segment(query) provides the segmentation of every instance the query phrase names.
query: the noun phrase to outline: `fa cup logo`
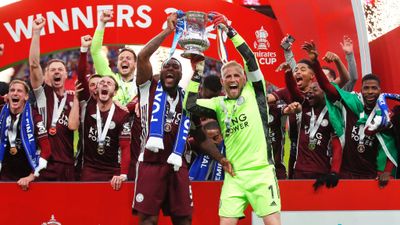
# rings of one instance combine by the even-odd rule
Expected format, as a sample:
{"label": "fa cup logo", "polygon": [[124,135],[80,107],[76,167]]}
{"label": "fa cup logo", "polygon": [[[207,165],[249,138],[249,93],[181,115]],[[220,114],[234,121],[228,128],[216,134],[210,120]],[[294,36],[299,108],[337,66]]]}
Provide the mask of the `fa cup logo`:
{"label": "fa cup logo", "polygon": [[267,41],[268,33],[262,26],[261,29],[256,31],[255,33],[256,37],[256,41],[254,43],[254,48],[258,50],[267,50],[270,46],[270,44],[268,40]]}

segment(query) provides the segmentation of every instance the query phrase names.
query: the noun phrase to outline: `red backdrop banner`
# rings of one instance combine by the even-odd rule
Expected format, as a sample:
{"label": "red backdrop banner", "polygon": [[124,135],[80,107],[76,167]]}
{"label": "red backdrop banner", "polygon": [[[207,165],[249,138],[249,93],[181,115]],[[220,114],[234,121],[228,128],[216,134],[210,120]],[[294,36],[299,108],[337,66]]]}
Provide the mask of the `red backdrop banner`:
{"label": "red backdrop banner", "polygon": [[[94,33],[100,12],[105,9],[114,9],[114,21],[108,24],[104,40],[104,44],[144,44],[161,31],[168,14],[177,9],[185,11],[193,10],[206,12],[215,11],[223,13],[232,21],[233,25],[246,40],[258,57],[261,68],[268,80],[273,83],[282,85],[283,77],[272,75],[278,63],[284,61],[279,43],[282,37],[278,21],[241,6],[223,1],[207,0],[200,1],[192,0],[153,1],[139,0],[135,1],[123,0],[114,1],[100,0],[93,2],[75,0],[67,1],[52,1],[50,5],[48,0],[25,0],[0,8],[0,43],[5,43],[5,52],[0,62],[0,68],[4,68],[22,60],[28,59],[32,22],[39,15],[48,20],[41,38],[41,50],[42,54],[64,49],[80,47],[80,36]],[[211,30],[210,37],[211,46],[205,53],[208,57],[218,58],[217,51],[216,32]],[[227,43],[228,59],[234,59],[242,61],[232,44]],[[172,42],[172,36],[162,44],[168,48]],[[212,29],[211,23],[207,29]]]}
{"label": "red backdrop banner", "polygon": [[[109,183],[32,183],[29,191],[23,191],[14,183],[0,183],[0,198],[1,224],[37,225],[49,221],[53,214],[56,220],[62,224],[87,225],[131,225],[139,223],[137,217],[132,216],[131,211],[134,183],[125,183],[120,191],[113,191]],[[279,181],[283,211],[307,211],[330,210],[400,210],[398,202],[400,198],[400,181],[391,180],[387,187],[380,189],[376,181],[359,180],[355,181],[341,180],[337,188],[329,189],[323,188],[315,193],[312,187],[313,181],[297,181]],[[219,219],[217,215],[221,182],[192,182],[194,204],[193,225],[218,224]],[[240,225],[251,225],[250,208],[246,212],[246,218],[240,221]],[[158,224],[171,225],[169,218],[161,216]]]}
{"label": "red backdrop banner", "polygon": [[[279,22],[283,34],[292,34],[296,40],[293,47],[293,51],[297,60],[308,57],[306,53],[301,49],[301,45],[306,41],[313,40],[317,46],[321,61],[326,52],[329,51],[336,53],[347,67],[344,54],[340,44],[343,40],[343,36],[347,35],[353,40],[354,48],[354,52],[358,68],[359,77],[361,77],[360,54],[359,56],[358,38],[351,1],[349,0],[337,0],[333,1],[319,0],[298,0],[294,1],[284,0],[270,0],[271,6]],[[330,67],[336,70],[335,65],[322,62],[322,64]],[[358,91],[361,82],[357,82],[356,86]]]}
{"label": "red backdrop banner", "polygon": [[380,77],[382,81],[381,86],[383,92],[400,93],[400,79],[398,78],[398,74],[400,70],[400,65],[399,61],[400,55],[400,48],[397,43],[399,42],[400,38],[400,27],[399,27],[376,39],[369,44],[370,48],[371,55],[372,71]]}

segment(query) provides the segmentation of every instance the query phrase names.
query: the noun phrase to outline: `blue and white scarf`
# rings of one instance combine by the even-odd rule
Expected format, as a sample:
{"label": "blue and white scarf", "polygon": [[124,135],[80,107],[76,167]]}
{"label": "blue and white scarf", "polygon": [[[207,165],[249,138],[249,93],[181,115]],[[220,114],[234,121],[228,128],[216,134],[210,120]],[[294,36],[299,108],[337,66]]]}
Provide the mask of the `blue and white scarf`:
{"label": "blue and white scarf", "polygon": [[[149,151],[157,152],[164,149],[163,139],[164,137],[164,129],[166,105],[167,94],[168,93],[164,91],[160,81],[159,80],[157,87],[153,103],[152,112],[149,131],[149,137],[145,146]],[[185,146],[190,127],[190,119],[187,115],[185,109],[184,111],[182,106],[182,117],[180,122],[176,139],[173,147],[173,151],[167,160],[168,163],[174,165],[175,172],[176,170],[177,172],[182,165],[182,156],[185,150]],[[183,88],[178,87],[178,93],[182,100],[183,103],[184,93]]]}
{"label": "blue and white scarf", "polygon": [[[39,159],[39,155],[37,149],[34,133],[34,124],[32,116],[32,110],[29,102],[27,102],[22,113],[21,118],[21,124],[20,135],[22,140],[23,148],[26,154],[31,167],[33,170],[37,167]],[[7,119],[10,115],[9,104],[5,104],[0,114],[0,162],[2,162],[4,158],[4,154],[8,143],[8,133],[9,125],[7,125]]]}
{"label": "blue and white scarf", "polygon": [[[217,181],[224,180],[224,172],[221,164],[216,161],[211,159],[210,156],[203,154],[199,154],[194,161],[189,171],[189,179],[192,181],[203,181],[210,180]],[[218,148],[221,154],[225,155],[225,146],[223,141],[222,143],[218,145]]]}
{"label": "blue and white scarf", "polygon": [[382,112],[382,119],[380,125],[380,126],[385,127],[386,127],[390,126],[391,122],[390,121],[389,110],[388,106],[386,102],[386,98],[392,99],[393,100],[400,101],[400,96],[399,94],[385,93],[381,93],[377,101],[377,103]]}

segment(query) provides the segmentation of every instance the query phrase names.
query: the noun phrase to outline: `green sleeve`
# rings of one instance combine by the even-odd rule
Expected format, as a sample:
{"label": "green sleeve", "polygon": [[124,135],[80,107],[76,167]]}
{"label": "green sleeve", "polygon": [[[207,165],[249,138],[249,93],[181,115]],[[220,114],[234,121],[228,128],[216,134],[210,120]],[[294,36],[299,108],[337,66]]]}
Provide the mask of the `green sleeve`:
{"label": "green sleeve", "polygon": [[342,90],[338,85],[332,82],[332,83],[335,87],[340,95],[341,98],[345,105],[349,106],[348,107],[352,112],[358,116],[359,116],[360,113],[364,111],[364,107],[361,101],[356,94]]}
{"label": "green sleeve", "polygon": [[116,76],[109,66],[109,64],[108,59],[104,56],[102,54],[101,50],[103,42],[104,32],[104,30],[98,30],[96,29],[92,42],[91,48],[90,48],[92,59],[93,57],[94,66],[97,74],[102,75],[111,75]]}
{"label": "green sleeve", "polygon": [[238,33],[234,32],[233,31],[234,35],[230,38],[235,47],[240,54],[244,62],[244,70],[248,79],[253,82],[260,82],[263,86],[263,90],[266,95],[266,93],[264,75],[263,76],[262,72],[259,67],[257,58],[251,49],[242,37]]}
{"label": "green sleeve", "polygon": [[217,105],[216,102],[216,98],[208,99],[198,99],[198,96],[199,82],[194,81],[190,81],[190,82],[186,90],[186,92],[184,102],[184,106],[186,110],[193,114],[210,118],[214,118],[215,119],[217,118],[216,113],[216,109]]}

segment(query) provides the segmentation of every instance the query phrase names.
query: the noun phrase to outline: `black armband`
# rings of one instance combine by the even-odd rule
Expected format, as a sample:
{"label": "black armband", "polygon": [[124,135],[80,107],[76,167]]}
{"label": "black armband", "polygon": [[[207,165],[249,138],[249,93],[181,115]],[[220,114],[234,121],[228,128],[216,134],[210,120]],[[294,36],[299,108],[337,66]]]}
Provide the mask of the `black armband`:
{"label": "black armband", "polygon": [[197,71],[195,71],[193,75],[191,80],[196,82],[201,83],[202,79],[202,75]]}
{"label": "black armband", "polygon": [[228,27],[228,30],[227,35],[230,39],[234,37],[236,34],[237,36],[237,33],[235,29],[231,27]]}

